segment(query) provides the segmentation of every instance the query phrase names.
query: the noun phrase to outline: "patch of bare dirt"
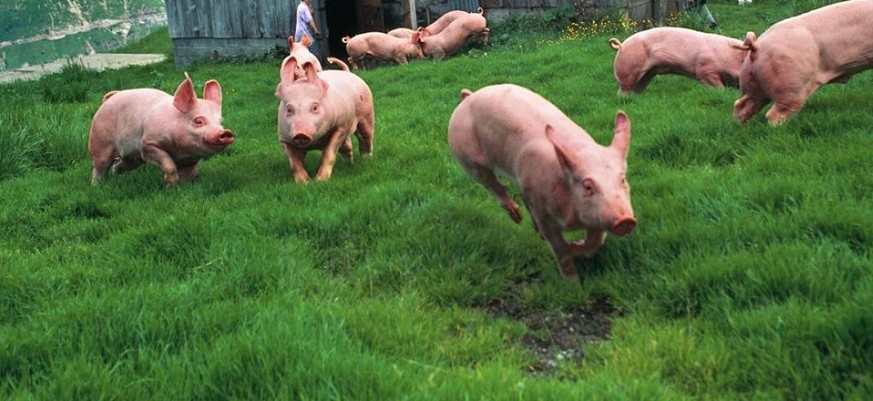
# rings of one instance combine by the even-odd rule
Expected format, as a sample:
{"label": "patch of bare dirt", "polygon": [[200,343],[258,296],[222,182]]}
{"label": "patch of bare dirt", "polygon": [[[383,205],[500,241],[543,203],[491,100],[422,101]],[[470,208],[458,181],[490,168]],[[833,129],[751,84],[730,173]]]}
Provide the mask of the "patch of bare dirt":
{"label": "patch of bare dirt", "polygon": [[559,311],[546,311],[529,308],[522,305],[517,300],[522,284],[513,284],[501,297],[491,300],[480,307],[493,316],[505,317],[523,323],[528,329],[522,341],[526,350],[536,357],[536,361],[524,368],[531,374],[544,376],[554,374],[562,364],[577,362],[585,357],[585,345],[608,339],[612,329],[612,318],[623,314],[622,310],[614,305],[608,297],[600,296],[592,299],[583,307],[569,307]]}

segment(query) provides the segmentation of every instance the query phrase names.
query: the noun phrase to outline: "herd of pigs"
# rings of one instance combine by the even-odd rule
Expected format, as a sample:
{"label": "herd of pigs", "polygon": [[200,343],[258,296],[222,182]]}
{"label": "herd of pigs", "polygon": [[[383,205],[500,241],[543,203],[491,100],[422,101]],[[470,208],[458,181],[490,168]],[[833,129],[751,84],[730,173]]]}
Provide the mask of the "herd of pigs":
{"label": "herd of pigs", "polygon": [[[624,111],[616,114],[613,140],[607,147],[597,144],[586,132],[549,101],[531,90],[512,84],[498,84],[472,91],[461,89],[460,102],[449,119],[448,143],[464,172],[487,189],[517,224],[522,218],[520,208],[497,177],[498,172],[517,184],[537,232],[550,246],[562,276],[575,278],[574,257],[593,257],[609,233],[621,236],[632,232],[636,224],[626,179],[627,157],[630,141],[630,122]],[[734,105],[734,117],[743,123],[770,101],[774,104],[765,117],[775,125],[798,112],[808,97],[820,86],[831,82],[845,82],[854,74],[873,66],[873,0],[851,0],[830,5],[778,22],[757,38],[751,31],[743,41],[681,28],[657,27],[631,35],[624,43],[612,38],[608,44],[615,50],[614,73],[622,92],[642,92],[656,74],[682,74],[714,86],[739,86],[743,95]],[[169,187],[196,176],[198,161],[225,149],[236,137],[222,126],[222,89],[214,79],[205,83],[201,100],[195,94],[193,83],[187,74],[173,96],[155,89],[131,89],[106,93],[91,125],[88,147],[93,163],[92,183],[103,180],[110,170],[119,174],[147,163],[159,166]],[[275,95],[278,99],[278,141],[288,158],[292,176],[298,184],[310,181],[303,160],[310,149],[323,152],[315,180],[329,180],[338,153],[351,160],[353,153],[351,135],[357,136],[360,154],[372,155],[375,113],[371,88],[342,61],[328,58],[339,70],[323,70],[317,58],[308,51],[306,44],[289,41],[292,53],[283,60]],[[488,38],[481,11],[477,13],[453,12],[454,22],[437,21],[442,32],[411,31],[401,47],[413,42],[418,51],[439,59],[456,51],[461,46],[440,34],[467,38],[471,31]],[[411,55],[405,50],[388,51],[390,43],[398,43],[385,34],[366,33],[348,39],[349,62],[356,65],[365,56],[390,57],[402,63]],[[586,239],[567,242],[564,231],[586,230]],[[475,30],[466,21],[482,20]]]}

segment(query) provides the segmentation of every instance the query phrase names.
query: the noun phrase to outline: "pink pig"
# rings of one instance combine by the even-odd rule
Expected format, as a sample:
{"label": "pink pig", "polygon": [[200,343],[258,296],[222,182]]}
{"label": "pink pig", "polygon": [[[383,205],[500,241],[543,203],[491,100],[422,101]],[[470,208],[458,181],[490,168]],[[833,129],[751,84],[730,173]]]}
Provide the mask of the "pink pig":
{"label": "pink pig", "polygon": [[414,33],[419,31],[407,28],[399,27],[401,28],[396,28],[388,31],[387,34],[390,36],[396,37],[402,39],[407,39],[411,38]]}
{"label": "pink pig", "polygon": [[734,116],[741,124],[747,121],[770,101],[774,103],[765,115],[770,124],[780,124],[800,110],[808,98],[822,85],[835,82],[846,83],[854,74],[873,67],[873,0],[852,0],[833,4],[778,22],[765,31],[757,41],[754,33],[748,32],[744,44],[750,50],[742,66],[740,80],[742,95],[734,104]]}
{"label": "pink pig", "polygon": [[301,78],[305,76],[305,74],[301,66],[307,62],[313,63],[317,71],[322,71],[322,66],[316,56],[309,51],[309,47],[312,43],[312,42],[308,35],[304,34],[300,42],[294,42],[294,37],[289,35],[288,40],[290,51],[289,57],[294,57],[298,62],[297,78]]}
{"label": "pink pig", "polygon": [[[447,12],[439,17],[438,19],[426,27],[424,29],[431,35],[439,34],[441,32],[450,24],[455,20],[461,17],[465,17],[471,13],[460,10],[453,10]],[[478,15],[484,15],[484,10],[479,6],[478,11]]]}
{"label": "pink pig", "polygon": [[119,174],[136,168],[145,163],[155,164],[163,171],[166,184],[171,187],[176,185],[180,179],[189,180],[197,174],[197,164],[200,160],[223,150],[234,141],[233,133],[222,126],[221,105],[222,97],[220,84],[212,79],[204,84],[203,99],[197,99],[192,81],[187,74],[173,96],[157,89],[134,89],[109,92],[104,96],[102,104],[93,117],[89,138],[88,149],[93,162],[92,183],[103,180],[110,169]]}
{"label": "pink pig", "polygon": [[458,52],[464,45],[468,37],[477,37],[481,44],[487,44],[490,30],[487,27],[487,21],[481,14],[473,13],[466,13],[466,15],[459,17],[449,24],[444,30],[437,34],[431,34],[427,29],[423,30],[419,40],[425,55],[437,60],[441,60]]}
{"label": "pink pig", "polygon": [[294,74],[297,62],[296,58],[290,57],[284,61],[280,73],[281,81],[276,90],[276,95],[279,100],[278,113],[278,139],[288,157],[292,174],[296,182],[304,183],[309,181],[309,176],[305,169],[304,162],[307,151],[322,148],[322,160],[316,176],[317,181],[330,179],[338,151],[351,160],[352,156],[351,134],[355,133],[359,140],[359,151],[365,155],[373,154],[374,112],[372,94],[366,83],[356,75],[347,71],[332,70],[317,72],[312,62],[304,64],[305,78],[296,79]]}
{"label": "pink pig", "polygon": [[[625,177],[627,155],[630,142],[630,122],[622,111],[616,115],[614,137],[610,146],[604,147],[598,144],[583,130],[551,103],[539,95],[525,88],[509,84],[484,87],[473,94],[465,89],[461,91],[462,101],[452,114],[448,130],[448,138],[451,149],[467,174],[486,188],[517,224],[522,219],[521,210],[494,173],[505,174],[520,187],[521,196],[531,215],[535,228],[550,245],[561,273],[566,278],[576,277],[573,256],[592,257],[602,245],[608,231],[620,236],[632,233],[636,224],[630,201],[629,187]],[[587,230],[587,239],[568,243],[563,232],[580,229]]]}
{"label": "pink pig", "polygon": [[742,47],[742,41],[720,35],[701,32],[685,28],[667,27],[658,27],[633,34],[623,43],[613,37],[608,43],[617,53],[614,60],[614,74],[619,84],[619,93],[642,93],[653,78],[659,74],[676,74],[696,79],[705,84],[720,88],[726,86],[738,87],[740,68],[746,52]]}
{"label": "pink pig", "polygon": [[407,64],[408,59],[420,59],[425,57],[419,44],[420,33],[416,31],[410,37],[405,39],[399,38],[380,32],[369,32],[356,35],[350,38],[346,37],[342,38],[342,42],[346,44],[347,53],[349,54],[349,63],[354,70],[358,69],[358,62],[362,61],[365,57],[371,57],[383,60],[393,60],[400,64]]}

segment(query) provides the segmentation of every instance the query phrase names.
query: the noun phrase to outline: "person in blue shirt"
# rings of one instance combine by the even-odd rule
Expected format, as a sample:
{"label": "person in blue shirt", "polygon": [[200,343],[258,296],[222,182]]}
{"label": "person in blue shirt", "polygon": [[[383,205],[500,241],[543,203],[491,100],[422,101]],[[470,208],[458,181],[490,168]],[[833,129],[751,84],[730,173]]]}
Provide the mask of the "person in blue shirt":
{"label": "person in blue shirt", "polygon": [[294,39],[295,42],[300,42],[302,39],[304,34],[308,35],[313,40],[308,50],[312,53],[317,55],[318,48],[315,40],[321,36],[320,32],[317,27],[315,20],[312,15],[312,4],[313,0],[301,0],[296,12],[296,25]]}

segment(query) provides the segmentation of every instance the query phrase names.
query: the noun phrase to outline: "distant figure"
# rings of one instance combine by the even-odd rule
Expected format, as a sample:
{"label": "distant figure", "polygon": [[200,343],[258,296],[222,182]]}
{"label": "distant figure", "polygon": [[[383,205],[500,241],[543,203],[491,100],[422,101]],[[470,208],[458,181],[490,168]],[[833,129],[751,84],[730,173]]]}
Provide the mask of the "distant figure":
{"label": "distant figure", "polygon": [[706,5],[707,0],[687,0],[685,4],[685,11],[687,12],[696,11],[699,15],[702,20],[706,23],[709,28],[714,30],[718,28],[718,24]]}
{"label": "distant figure", "polygon": [[[322,37],[313,18],[311,9],[313,0],[301,0],[296,12],[296,25],[294,39],[295,42],[302,42],[304,33],[311,38],[316,39]],[[308,47],[309,51],[313,54],[318,55],[318,47],[314,39]]]}

